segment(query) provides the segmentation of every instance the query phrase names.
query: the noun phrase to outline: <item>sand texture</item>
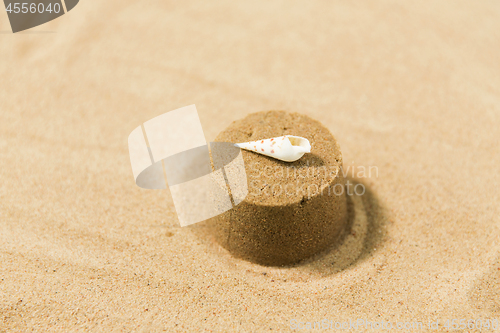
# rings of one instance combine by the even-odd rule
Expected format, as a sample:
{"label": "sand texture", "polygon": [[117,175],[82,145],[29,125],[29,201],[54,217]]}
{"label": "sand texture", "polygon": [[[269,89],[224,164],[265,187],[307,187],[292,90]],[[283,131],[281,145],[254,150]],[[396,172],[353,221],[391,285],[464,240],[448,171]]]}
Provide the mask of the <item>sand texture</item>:
{"label": "sand texture", "polygon": [[[357,1],[181,1],[122,1],[81,1],[71,12],[30,32],[11,34],[5,10],[0,13],[0,332],[138,331],[143,332],[238,332],[291,331],[291,321],[352,320],[419,322],[453,319],[500,319],[500,135],[500,1]],[[218,244],[203,224],[180,228],[169,190],[142,190],[134,184],[126,139],[133,129],[159,114],[196,103],[207,141],[211,141],[234,121],[258,111],[280,110],[307,115],[329,129],[341,147],[346,181],[365,186],[365,195],[351,197],[352,226],[343,243],[299,265],[285,268],[267,267],[236,258]]]}

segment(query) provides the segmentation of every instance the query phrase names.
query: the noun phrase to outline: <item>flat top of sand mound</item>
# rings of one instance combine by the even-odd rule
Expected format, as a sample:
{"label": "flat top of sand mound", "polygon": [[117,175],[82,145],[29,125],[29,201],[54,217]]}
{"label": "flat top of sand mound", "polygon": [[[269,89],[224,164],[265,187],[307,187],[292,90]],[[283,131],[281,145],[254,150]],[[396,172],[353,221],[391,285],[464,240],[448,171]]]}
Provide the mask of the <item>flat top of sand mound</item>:
{"label": "flat top of sand mound", "polygon": [[311,153],[306,154],[295,162],[287,162],[242,149],[249,193],[245,200],[250,203],[265,205],[285,205],[301,201],[305,197],[311,197],[319,194],[330,186],[341,169],[342,158],[340,148],[335,139],[329,131],[317,121],[298,113],[290,113],[283,111],[264,111],[251,114],[243,119],[236,120],[223,131],[217,135],[215,141],[239,143],[289,135],[301,136],[308,139],[311,144]]}

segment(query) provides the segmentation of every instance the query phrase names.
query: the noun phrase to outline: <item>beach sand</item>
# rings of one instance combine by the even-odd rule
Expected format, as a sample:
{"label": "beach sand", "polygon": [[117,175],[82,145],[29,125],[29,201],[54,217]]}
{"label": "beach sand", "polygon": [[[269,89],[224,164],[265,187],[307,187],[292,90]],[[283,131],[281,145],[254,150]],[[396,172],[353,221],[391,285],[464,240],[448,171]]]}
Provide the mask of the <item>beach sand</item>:
{"label": "beach sand", "polygon": [[[398,1],[359,2],[295,1],[140,2],[124,0],[99,2],[81,1],[72,11],[54,21],[24,33],[11,34],[5,11],[0,14],[0,332],[51,331],[231,332],[290,331],[294,324],[324,320],[340,323],[360,319],[376,322],[422,323],[422,331],[429,330],[428,323],[439,320],[440,330],[448,319],[500,319],[500,178],[499,171],[500,83],[500,3],[496,1],[470,2],[427,1],[411,4]],[[346,179],[365,186],[366,193],[350,202],[356,217],[344,244],[295,268],[270,268],[235,259],[206,233],[203,224],[180,228],[169,190],[142,190],[134,184],[126,139],[135,127],[159,114],[195,103],[208,142],[235,120],[257,111],[282,110],[304,114],[321,122],[334,135],[342,150]]]}

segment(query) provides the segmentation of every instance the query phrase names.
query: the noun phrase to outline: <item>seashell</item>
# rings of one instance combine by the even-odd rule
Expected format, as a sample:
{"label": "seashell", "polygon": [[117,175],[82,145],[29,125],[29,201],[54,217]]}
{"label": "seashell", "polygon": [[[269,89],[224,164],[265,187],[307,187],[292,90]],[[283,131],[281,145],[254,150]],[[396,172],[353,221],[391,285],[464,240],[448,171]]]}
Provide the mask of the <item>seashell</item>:
{"label": "seashell", "polygon": [[311,147],[309,140],[303,137],[288,135],[284,135],[284,136],[242,143],[236,143],[235,146],[244,149],[275,158],[282,161],[291,162],[298,160],[306,153],[310,153]]}

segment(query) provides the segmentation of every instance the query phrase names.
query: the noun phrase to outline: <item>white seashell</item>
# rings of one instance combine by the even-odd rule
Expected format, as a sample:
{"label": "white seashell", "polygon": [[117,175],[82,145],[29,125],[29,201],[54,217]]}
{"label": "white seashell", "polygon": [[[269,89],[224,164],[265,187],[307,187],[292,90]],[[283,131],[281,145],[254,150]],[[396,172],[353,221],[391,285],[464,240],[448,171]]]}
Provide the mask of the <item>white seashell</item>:
{"label": "white seashell", "polygon": [[275,158],[283,161],[290,162],[298,160],[306,153],[310,153],[311,149],[311,146],[308,139],[302,137],[289,135],[279,137],[236,144],[234,146],[244,149]]}

